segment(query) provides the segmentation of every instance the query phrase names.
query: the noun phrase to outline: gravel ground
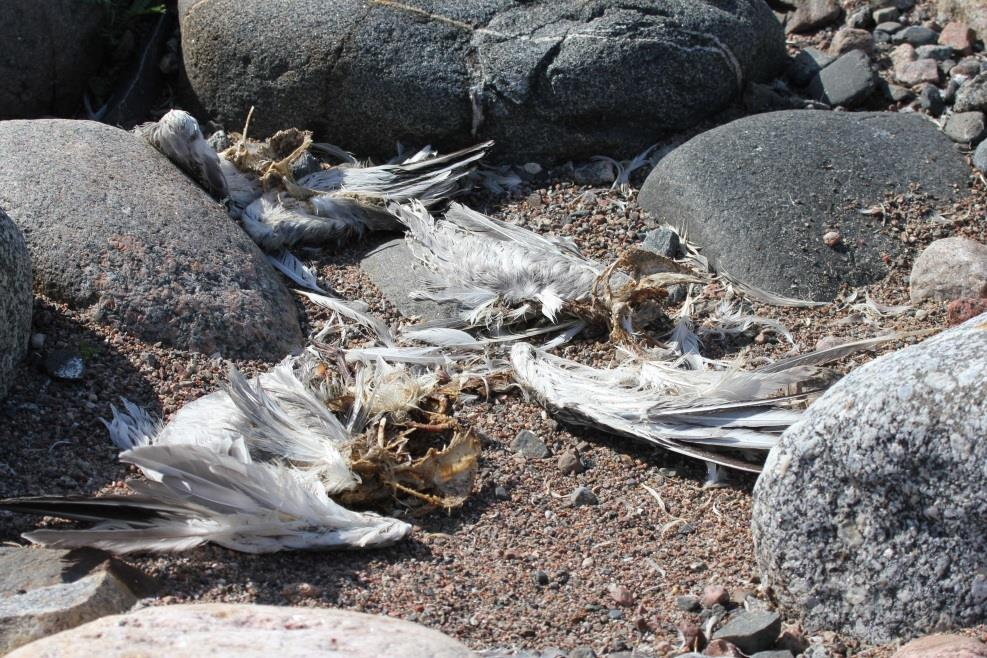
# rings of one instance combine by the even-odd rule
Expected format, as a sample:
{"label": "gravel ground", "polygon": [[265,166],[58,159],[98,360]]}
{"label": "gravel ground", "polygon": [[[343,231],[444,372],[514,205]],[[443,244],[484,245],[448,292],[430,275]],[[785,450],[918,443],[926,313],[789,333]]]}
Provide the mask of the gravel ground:
{"label": "gravel ground", "polygon": [[[486,436],[476,491],[461,510],[417,517],[415,538],[391,549],[368,552],[250,556],[212,547],[165,557],[132,557],[130,561],[160,579],[162,592],[149,605],[194,601],[226,601],[337,607],[398,616],[439,629],[476,648],[505,647],[536,649],[589,645],[602,654],[633,647],[658,656],[677,646],[677,625],[703,619],[676,606],[677,595],[700,594],[707,584],[721,585],[731,591],[733,606],[748,596],[760,597],[749,528],[753,476],[735,475],[724,488],[704,488],[704,466],[635,442],[564,427],[514,392],[456,410]],[[167,417],[186,402],[222,386],[230,361],[149,345],[101,326],[55,302],[39,298],[33,331],[47,335],[45,353],[60,347],[77,348],[87,362],[81,383],[54,382],[43,373],[40,353],[25,363],[9,398],[0,404],[0,496],[105,492],[120,488],[127,469],[119,466],[99,418],[109,416],[109,405],[123,395]],[[544,232],[571,236],[591,256],[607,262],[654,226],[629,195],[558,180],[528,183],[510,198],[478,196],[467,202],[496,216]],[[707,349],[751,359],[811,349],[822,337],[863,338],[885,330],[941,329],[945,321],[942,305],[930,304],[895,318],[870,319],[840,303],[817,309],[779,309],[754,305],[757,312],[781,319],[792,330],[795,346],[757,335]],[[962,203],[935,212],[918,195],[887,199],[881,230],[904,232],[911,250],[870,293],[883,304],[907,304],[907,286],[902,282],[915,252],[937,236],[963,234],[985,241],[986,184],[976,179],[972,196]],[[360,256],[379,242],[375,239],[313,261],[323,279],[345,297],[364,299],[393,325],[402,319],[356,266]],[[583,362],[604,365],[614,362],[614,348],[601,338],[588,338],[568,346],[562,353]],[[527,460],[511,451],[510,442],[520,429],[532,430],[552,449],[550,458]],[[0,540],[19,544],[18,534],[35,527],[33,518],[0,513]],[[580,474],[563,475],[557,460],[566,451],[576,451],[587,469]],[[599,503],[573,508],[568,497],[579,486],[591,488]],[[828,646],[852,655],[864,648],[830,633],[823,638]],[[299,302],[298,309],[310,328],[319,326],[326,315]],[[270,365],[256,362],[234,362],[251,374]],[[873,356],[862,355],[840,365],[842,371]],[[858,655],[885,656],[888,647],[868,649]],[[714,284],[705,295],[717,299],[724,291]],[[659,493],[660,503],[643,485]]]}

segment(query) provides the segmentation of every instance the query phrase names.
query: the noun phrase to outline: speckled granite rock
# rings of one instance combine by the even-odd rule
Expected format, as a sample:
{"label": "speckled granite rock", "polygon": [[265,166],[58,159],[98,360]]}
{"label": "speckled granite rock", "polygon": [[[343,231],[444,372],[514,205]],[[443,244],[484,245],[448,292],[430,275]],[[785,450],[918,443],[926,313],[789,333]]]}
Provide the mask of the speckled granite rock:
{"label": "speckled granite rock", "polygon": [[104,616],[117,614],[129,610],[141,596],[147,595],[153,587],[152,581],[135,569],[96,550],[69,551],[34,548],[18,548],[0,547],[0,655],[40,638],[69,629]]}
{"label": "speckled granite rock", "polygon": [[929,299],[940,301],[948,301],[958,298],[974,298],[987,297],[987,246],[971,239],[960,237],[951,237],[934,241],[917,257],[913,265],[909,281],[911,302],[916,303]]}
{"label": "speckled granite rock", "polygon": [[23,233],[32,258],[36,289],[145,340],[210,354],[219,351],[226,357],[279,359],[301,344],[302,337],[293,300],[281,280],[252,241],[207,194],[141,139],[122,130],[94,122],[61,120],[0,121],[0,203]]}
{"label": "speckled granite rock", "polygon": [[14,370],[27,350],[32,318],[32,283],[30,257],[22,235],[7,215],[0,209],[0,400],[6,395]]}
{"label": "speckled granite rock", "polygon": [[983,510],[987,482],[987,313],[918,344],[877,359],[850,373],[810,407],[803,420],[787,430],[770,454],[754,490],[752,528],[763,582],[773,588],[783,609],[800,618],[808,631],[833,630],[876,644],[938,630],[977,624],[987,620],[987,521]]}
{"label": "speckled granite rock", "polygon": [[196,604],[146,608],[127,615],[108,617],[30,644],[11,654],[9,658],[47,657],[70,658],[121,658],[139,655],[143,658],[172,658],[176,655],[298,658],[317,656],[329,658],[377,658],[386,656],[406,658],[475,658],[475,654],[458,642],[436,631],[399,619],[341,610],[235,604]]}
{"label": "speckled granite rock", "polygon": [[396,141],[447,148],[486,138],[498,141],[494,157],[520,163],[558,161],[601,154],[629,157],[654,142],[660,133],[689,127],[727,106],[751,80],[769,80],[785,62],[784,31],[763,0],[622,0],[422,0],[368,3],[361,0],[297,0],[290,3],[256,0],[179,1],[184,61],[191,86],[204,108],[229,128],[240,128],[250,107],[255,106],[250,132],[259,135],[290,126],[314,129],[319,137],[365,155],[392,157]]}
{"label": "speckled granite rock", "polygon": [[939,634],[920,638],[908,643],[896,652],[892,658],[987,658],[987,645],[972,638],[959,635]]}

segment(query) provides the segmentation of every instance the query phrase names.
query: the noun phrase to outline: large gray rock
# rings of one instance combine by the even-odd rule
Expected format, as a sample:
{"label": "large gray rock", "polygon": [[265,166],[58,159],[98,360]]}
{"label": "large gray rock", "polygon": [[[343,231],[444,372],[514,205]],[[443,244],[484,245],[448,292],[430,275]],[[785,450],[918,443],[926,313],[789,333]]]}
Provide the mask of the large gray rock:
{"label": "large gray rock", "polygon": [[811,405],[802,420],[784,433],[778,446],[772,450],[754,490],[752,527],[762,582],[772,587],[785,611],[800,618],[809,632],[825,629],[853,635],[867,643],[878,644],[935,630],[969,626],[987,621],[987,515],[983,512],[987,480],[987,313],[923,342],[882,357],[856,369]]}
{"label": "large gray rock", "polygon": [[0,85],[0,119],[33,118],[47,115],[74,116],[82,107],[83,93],[89,78],[97,71],[101,61],[104,40],[100,32],[104,26],[104,13],[99,3],[76,0],[5,0],[2,7],[3,17],[0,21]]}
{"label": "large gray rock", "polygon": [[9,654],[8,658],[49,657],[68,658],[98,656],[109,658],[140,656],[144,658],[173,658],[177,654],[201,656],[236,656],[240,658],[300,658],[314,656],[333,658],[375,658],[387,656],[406,658],[475,658],[475,654],[462,644],[434,630],[403,620],[342,610],[236,604],[186,604],[146,608],[127,615],[107,617],[72,630],[40,640]]}
{"label": "large gray rock", "polygon": [[618,4],[605,0],[413,0],[406,2],[365,2],[361,0],[299,0],[288,4],[261,0],[179,0],[185,67],[192,87],[202,105],[228,127],[240,128],[251,105],[256,107],[250,131],[265,135],[286,126],[314,129],[319,137],[366,155],[393,155],[396,141],[450,147],[483,138],[497,139],[500,158],[518,162],[562,160],[599,154],[629,155],[654,142],[658,134],[691,126],[728,105],[750,80],[770,79],[785,60],[784,37],[779,23],[762,0],[627,0]]}
{"label": "large gray rock", "polygon": [[210,354],[217,351],[230,358],[280,358],[300,344],[302,338],[293,301],[284,285],[248,236],[230,220],[221,206],[140,138],[119,129],[92,122],[60,120],[0,121],[0,202],[23,233],[31,254],[36,289],[146,340]]}
{"label": "large gray rock", "polygon": [[979,111],[982,112],[987,112],[987,73],[981,73],[962,86],[957,93],[954,105],[954,111],[960,113]]}
{"label": "large gray rock", "polygon": [[6,395],[13,377],[14,370],[26,352],[30,335],[32,312],[32,284],[30,258],[23,236],[7,215],[0,208],[0,400]]}
{"label": "large gray rock", "polygon": [[141,596],[146,596],[153,588],[153,582],[137,570],[99,551],[91,550],[75,551],[0,547],[0,655],[37,639],[72,628],[107,615],[114,615],[129,610]]}
{"label": "large gray rock", "polygon": [[[643,185],[638,201],[654,218],[674,226],[684,238],[701,247],[714,266],[747,283],[781,295],[831,301],[843,283],[857,286],[874,282],[888,273],[881,255],[898,253],[899,241],[881,232],[881,222],[858,211],[883,201],[886,191],[906,191],[913,183],[937,199],[949,199],[965,184],[970,170],[949,140],[930,122],[918,116],[893,113],[840,113],[813,111],[785,111],[744,118],[700,134],[662,159]],[[824,244],[823,236],[836,228],[842,240],[832,247]]]}
{"label": "large gray rock", "polygon": [[974,298],[987,297],[987,246],[974,240],[961,237],[952,237],[933,241],[915,260],[909,279],[911,303],[917,303],[929,299],[937,301],[948,301],[960,298]]}

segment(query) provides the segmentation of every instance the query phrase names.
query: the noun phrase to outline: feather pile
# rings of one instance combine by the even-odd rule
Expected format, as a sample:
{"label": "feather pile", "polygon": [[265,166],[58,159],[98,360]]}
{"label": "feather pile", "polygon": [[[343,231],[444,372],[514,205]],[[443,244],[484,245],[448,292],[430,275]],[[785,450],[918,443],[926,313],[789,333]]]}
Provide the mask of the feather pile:
{"label": "feather pile", "polygon": [[[779,305],[804,304],[744,286],[725,277],[727,296],[717,304],[701,298],[715,277],[697,250],[679,262],[634,248],[607,265],[584,257],[571,240],[540,235],[451,203],[441,218],[433,217],[428,206],[453,196],[468,177],[501,189],[517,184],[506,171],[474,172],[490,142],[441,156],[429,148],[380,166],[362,165],[336,146],[313,143],[310,133],[287,129],[262,142],[238,135],[218,153],[207,144],[193,118],[178,110],[137,131],[227,206],[280,271],[304,288],[307,300],[331,311],[333,319],[312,338],[305,352],[250,380],[231,369],[228,387],[187,404],[165,426],[128,401],[105,423],[123,461],[142,471],[129,496],[20,498],[0,502],[2,508],[93,523],[90,528],[49,528],[24,535],[39,544],[69,547],[92,546],[115,552],[184,550],[209,542],[244,552],[382,546],[404,539],[412,529],[405,521],[355,509],[400,507],[404,513],[460,506],[471,493],[480,449],[478,437],[451,414],[455,401],[517,384],[556,417],[705,461],[715,481],[718,465],[755,473],[784,430],[799,420],[804,408],[834,380],[824,364],[902,336],[892,334],[791,357],[754,368],[744,362],[708,359],[703,348],[755,331],[794,341],[782,323],[752,314],[744,296]],[[317,277],[287,250],[297,246],[319,246],[368,231],[404,229],[410,248],[428,275],[415,297],[454,307],[453,317],[393,331],[361,303],[319,294]],[[620,347],[624,361],[612,368],[594,368],[550,353],[590,326],[606,331]],[[881,306],[868,297],[850,308],[874,319],[904,313],[908,307]],[[614,163],[620,187],[655,155],[653,147],[627,163]],[[680,285],[686,298],[673,312],[667,290]]]}

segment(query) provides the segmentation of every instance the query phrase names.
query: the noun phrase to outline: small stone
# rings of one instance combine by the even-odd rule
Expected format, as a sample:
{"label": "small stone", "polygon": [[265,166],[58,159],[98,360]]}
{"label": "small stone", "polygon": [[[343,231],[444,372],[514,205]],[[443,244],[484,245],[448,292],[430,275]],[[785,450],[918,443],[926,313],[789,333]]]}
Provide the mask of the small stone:
{"label": "small stone", "polygon": [[560,456],[558,462],[558,469],[564,474],[569,475],[581,473],[586,470],[578,454],[575,450],[569,449]]}
{"label": "small stone", "polygon": [[729,593],[726,588],[720,585],[707,585],[704,589],[701,601],[704,608],[711,608],[716,604],[725,605],[729,600]]}
{"label": "small stone", "polygon": [[647,233],[641,245],[641,248],[661,256],[668,258],[675,258],[679,256],[681,247],[680,239],[677,233],[670,227],[666,226],[662,226]]}
{"label": "small stone", "polygon": [[735,658],[744,658],[744,654],[740,652],[737,646],[731,643],[721,639],[714,639],[705,646],[703,653],[704,656]]}
{"label": "small stone", "polygon": [[904,103],[913,100],[915,95],[909,88],[898,85],[887,83],[885,80],[881,79],[878,84],[884,96],[889,100],[896,103]]}
{"label": "small stone", "polygon": [[846,21],[846,25],[851,28],[858,29],[871,29],[875,25],[875,21],[869,9],[864,7],[849,15]]}
{"label": "small stone", "polygon": [[522,168],[526,173],[533,176],[542,173],[543,167],[539,164],[534,162],[530,162],[523,165]]}
{"label": "small stone", "polygon": [[916,49],[912,46],[908,44],[902,44],[894,48],[890,55],[891,62],[895,70],[899,69],[909,62],[913,62],[916,58]]}
{"label": "small stone", "polygon": [[529,459],[541,459],[547,457],[549,454],[548,448],[542,440],[530,430],[522,429],[516,436],[511,444],[512,449],[517,453]]}
{"label": "small stone", "polygon": [[941,98],[946,105],[952,105],[955,100],[956,93],[959,87],[959,83],[955,79],[951,79],[941,93]]}
{"label": "small stone", "polygon": [[569,652],[568,658],[597,658],[597,655],[591,647],[584,645],[576,647]]}
{"label": "small stone", "polygon": [[48,375],[56,379],[67,381],[78,381],[82,379],[85,372],[85,365],[81,356],[76,350],[68,349],[55,350],[48,354],[44,361],[45,370]]}
{"label": "small stone", "polygon": [[[948,46],[933,44],[920,46],[916,48],[916,57],[920,59],[929,58],[934,59],[939,62],[945,62],[951,59],[952,51]],[[955,63],[955,62],[946,69],[948,71]]]}
{"label": "small stone", "polygon": [[954,141],[960,143],[977,143],[983,137],[985,130],[985,116],[983,112],[977,111],[959,112],[950,115],[943,129],[944,133]]}
{"label": "small stone", "polygon": [[683,621],[678,624],[677,629],[682,641],[682,648],[694,650],[698,650],[705,642],[705,637],[701,629],[695,623],[688,621]]}
{"label": "small stone", "polygon": [[809,32],[834,22],[839,19],[843,12],[839,3],[834,0],[801,0],[795,12],[788,14],[785,26],[786,34]]}
{"label": "small stone", "polygon": [[893,35],[902,29],[902,24],[895,21],[891,21],[887,22],[883,22],[876,25],[875,32],[880,32],[889,35]]}
{"label": "small stone", "polygon": [[776,643],[777,649],[786,650],[796,655],[803,653],[809,645],[808,641],[798,627],[794,627],[783,630]]}
{"label": "small stone", "polygon": [[872,14],[875,24],[887,23],[897,21],[901,14],[899,10],[895,7],[891,6],[892,7],[885,7],[874,10],[873,14]]}
{"label": "small stone", "polygon": [[895,33],[892,38],[893,43],[908,43],[915,46],[934,44],[938,41],[938,34],[933,30],[927,27],[921,26],[909,26]]}
{"label": "small stone", "polygon": [[788,650],[769,650],[755,653],[749,658],[795,658],[792,652]]}
{"label": "small stone", "polygon": [[844,54],[853,50],[860,50],[866,53],[871,54],[874,50],[874,38],[868,30],[849,28],[846,27],[839,30],[834,37],[829,52],[836,57]]}
{"label": "small stone", "polygon": [[573,507],[588,506],[596,505],[600,502],[592,490],[584,486],[578,486],[570,495],[570,502]]}
{"label": "small stone", "polygon": [[947,326],[955,326],[962,323],[987,311],[987,299],[983,298],[965,298],[952,301],[947,305]]}
{"label": "small stone", "polygon": [[867,99],[874,90],[876,85],[870,59],[867,54],[859,50],[854,50],[841,56],[834,62],[820,71],[810,83],[808,90],[811,96],[832,106],[854,107]]}
{"label": "small stone", "polygon": [[505,487],[501,486],[502,485],[497,485],[494,490],[494,494],[496,498],[501,499],[508,499],[509,495]]}
{"label": "small stone", "polygon": [[906,644],[895,653],[892,658],[987,658],[987,645],[973,638],[952,634],[937,634],[916,639]]}
{"label": "small stone", "polygon": [[629,589],[623,585],[611,584],[608,588],[608,592],[611,597],[618,605],[626,607],[632,606],[634,602],[634,598],[633,595]]}
{"label": "small stone", "polygon": [[974,167],[982,173],[987,174],[987,141],[985,141],[980,143],[980,144],[975,151],[972,159]]}
{"label": "small stone", "polygon": [[573,172],[573,178],[576,183],[582,185],[609,185],[615,180],[616,176],[613,165],[609,162],[605,160],[599,160],[575,168]]}
{"label": "small stone", "polygon": [[982,111],[987,111],[987,72],[979,74],[961,87],[957,93],[953,109],[957,112]]}
{"label": "small stone", "polygon": [[918,96],[920,107],[933,116],[939,116],[945,109],[945,103],[937,87],[931,84],[926,84],[921,87]]}
{"label": "small stone", "polygon": [[816,75],[821,70],[833,62],[835,58],[816,48],[809,47],[802,50],[790,61],[787,71],[788,78],[797,86],[806,86]]}
{"label": "small stone", "polygon": [[681,595],[675,598],[675,604],[678,609],[688,612],[698,612],[701,608],[701,601],[700,597],[693,595]]}
{"label": "small stone", "polygon": [[973,52],[974,45],[976,41],[976,36],[974,32],[967,24],[960,22],[953,21],[946,24],[939,36],[938,42],[961,54],[967,55]]}
{"label": "small stone", "polygon": [[750,654],[772,648],[781,631],[781,618],[777,613],[760,611],[756,612],[743,611],[732,619],[713,635],[713,639],[722,639],[734,644],[745,653]]}
{"label": "small stone", "polygon": [[608,613],[608,618],[611,620],[621,620],[625,617],[622,611],[618,609],[610,609]]}
{"label": "small stone", "polygon": [[834,230],[828,232],[823,235],[823,241],[826,246],[830,247],[834,247],[841,243],[841,236],[839,232]]}
{"label": "small stone", "polygon": [[938,83],[940,79],[940,73],[937,62],[929,58],[909,62],[895,68],[895,76],[898,81],[909,86],[914,86],[923,83]]}
{"label": "small stone", "polygon": [[228,149],[233,143],[231,137],[222,129],[211,134],[206,141],[215,151],[219,152]]}
{"label": "small stone", "polygon": [[30,341],[30,345],[32,349],[41,351],[43,349],[46,341],[46,335],[43,333],[35,333],[31,335]]}
{"label": "small stone", "polygon": [[693,573],[697,573],[702,572],[708,570],[708,566],[705,562],[700,561],[696,562],[688,564],[688,570]]}
{"label": "small stone", "polygon": [[545,571],[537,570],[532,573],[532,578],[534,582],[537,586],[547,586],[550,581],[548,574]]}
{"label": "small stone", "polygon": [[962,60],[952,67],[949,72],[951,76],[955,77],[960,76],[966,79],[972,78],[976,76],[980,73],[980,61],[975,57],[967,57]]}
{"label": "small stone", "polygon": [[321,589],[309,583],[302,582],[286,585],[282,590],[282,596],[291,603],[295,603],[302,600],[317,598],[321,595]]}

